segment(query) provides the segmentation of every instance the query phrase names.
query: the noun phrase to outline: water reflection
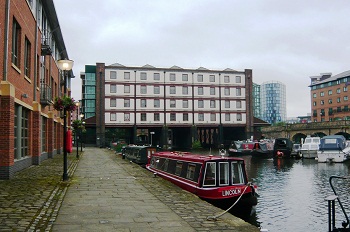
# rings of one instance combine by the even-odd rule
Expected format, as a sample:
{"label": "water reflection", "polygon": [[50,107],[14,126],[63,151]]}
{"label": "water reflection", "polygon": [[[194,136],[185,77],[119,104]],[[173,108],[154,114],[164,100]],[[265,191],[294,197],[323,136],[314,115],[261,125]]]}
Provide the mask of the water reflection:
{"label": "water reflection", "polygon": [[[249,222],[255,225],[268,229],[270,232],[275,231],[328,231],[328,214],[327,203],[324,199],[333,193],[329,184],[329,177],[333,175],[348,176],[349,170],[349,163],[339,163],[335,164],[319,163],[317,161],[308,159],[303,160],[283,159],[255,159],[250,156],[244,156],[248,175],[259,188],[258,192],[259,196],[255,215],[250,218]],[[333,183],[346,211],[350,214],[348,192],[350,188],[349,180],[338,180]],[[340,208],[337,204],[336,211],[336,226],[341,228],[341,223],[345,218],[342,213]]]}

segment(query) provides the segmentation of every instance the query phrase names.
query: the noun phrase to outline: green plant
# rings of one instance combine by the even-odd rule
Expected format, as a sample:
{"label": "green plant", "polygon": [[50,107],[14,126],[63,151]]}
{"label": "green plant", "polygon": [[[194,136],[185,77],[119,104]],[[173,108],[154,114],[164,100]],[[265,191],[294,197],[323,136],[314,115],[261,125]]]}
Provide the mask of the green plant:
{"label": "green plant", "polygon": [[202,147],[200,141],[196,140],[194,141],[193,141],[192,145],[192,149],[201,149]]}

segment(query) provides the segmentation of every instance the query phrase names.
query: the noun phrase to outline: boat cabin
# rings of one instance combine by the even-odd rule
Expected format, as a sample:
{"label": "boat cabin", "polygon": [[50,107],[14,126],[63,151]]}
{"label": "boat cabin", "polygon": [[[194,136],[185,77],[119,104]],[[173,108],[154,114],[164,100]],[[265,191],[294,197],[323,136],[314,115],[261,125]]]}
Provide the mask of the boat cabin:
{"label": "boat cabin", "polygon": [[161,149],[157,147],[144,145],[145,146],[133,145],[128,145],[122,149],[122,156],[129,160],[138,164],[145,165],[146,165],[148,161],[148,157],[155,152],[160,150]]}

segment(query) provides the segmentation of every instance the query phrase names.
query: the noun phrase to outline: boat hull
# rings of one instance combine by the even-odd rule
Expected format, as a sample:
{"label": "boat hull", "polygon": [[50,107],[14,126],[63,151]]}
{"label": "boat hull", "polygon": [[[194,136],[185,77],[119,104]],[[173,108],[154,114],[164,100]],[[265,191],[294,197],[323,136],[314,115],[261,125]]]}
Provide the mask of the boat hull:
{"label": "boat hull", "polygon": [[317,156],[317,150],[301,150],[302,158],[311,159],[315,159]]}
{"label": "boat hull", "polygon": [[317,154],[318,158],[318,162],[323,163],[332,162],[336,163],[340,163],[344,162],[349,159],[349,155],[341,151],[324,151],[322,152],[318,152]]}

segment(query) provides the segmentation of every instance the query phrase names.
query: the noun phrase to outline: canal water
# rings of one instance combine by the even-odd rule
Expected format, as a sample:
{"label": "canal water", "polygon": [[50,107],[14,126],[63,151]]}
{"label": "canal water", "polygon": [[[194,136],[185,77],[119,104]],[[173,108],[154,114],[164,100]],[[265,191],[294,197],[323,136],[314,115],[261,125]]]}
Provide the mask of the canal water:
{"label": "canal water", "polygon": [[[344,176],[349,176],[350,162],[342,163],[319,163],[315,160],[307,159],[293,160],[295,159],[259,159],[248,156],[242,156],[246,163],[246,167],[249,180],[258,186],[258,204],[256,208],[256,212],[249,220],[250,223],[268,230],[270,232],[281,231],[288,232],[311,231],[319,232],[324,231],[328,231],[328,204],[325,198],[333,193],[329,183],[329,179],[331,175]],[[341,179],[333,179],[333,183],[337,193],[346,211],[350,215],[350,179],[345,180]],[[341,229],[341,225],[346,219],[338,203],[336,201],[336,227]]]}

